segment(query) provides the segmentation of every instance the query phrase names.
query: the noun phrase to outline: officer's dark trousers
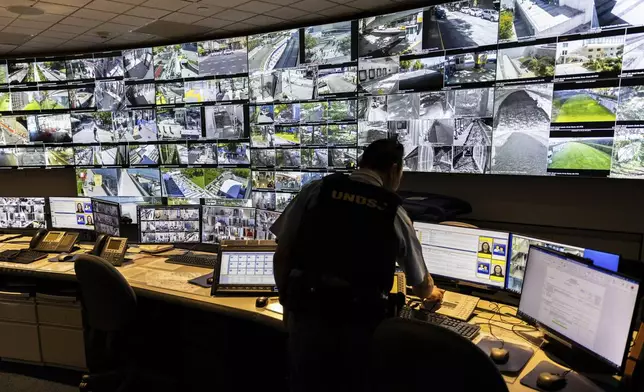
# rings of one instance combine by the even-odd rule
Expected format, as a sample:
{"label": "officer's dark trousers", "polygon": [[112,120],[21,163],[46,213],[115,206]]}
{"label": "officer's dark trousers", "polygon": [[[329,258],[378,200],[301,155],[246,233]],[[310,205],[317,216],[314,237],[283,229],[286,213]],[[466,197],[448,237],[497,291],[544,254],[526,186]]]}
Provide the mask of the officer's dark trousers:
{"label": "officer's dark trousers", "polygon": [[376,318],[351,316],[337,317],[314,314],[290,313],[288,320],[291,388],[291,392],[318,392],[365,391],[369,390],[369,369],[370,347],[372,335],[380,320]]}

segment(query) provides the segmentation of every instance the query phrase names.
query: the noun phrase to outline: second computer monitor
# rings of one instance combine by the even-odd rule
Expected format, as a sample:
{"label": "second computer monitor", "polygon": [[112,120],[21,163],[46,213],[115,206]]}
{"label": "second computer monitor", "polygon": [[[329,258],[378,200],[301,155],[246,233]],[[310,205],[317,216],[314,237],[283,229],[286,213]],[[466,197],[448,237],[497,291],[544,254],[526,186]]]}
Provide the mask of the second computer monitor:
{"label": "second computer monitor", "polygon": [[621,369],[624,363],[632,329],[639,289],[639,282],[614,272],[599,268],[590,264],[590,260],[581,258],[540,247],[530,246],[522,293],[518,311],[520,317],[539,324],[552,334],[560,336],[586,351],[616,370]]}
{"label": "second computer monitor", "polygon": [[154,205],[152,206],[138,206],[137,208],[141,243],[155,243],[159,244],[176,243],[199,243],[201,239],[200,212],[200,205],[178,205],[170,206]]}
{"label": "second computer monitor", "polygon": [[95,231],[99,233],[106,234],[117,237],[120,237],[120,216],[121,216],[119,203],[97,199],[92,199],[92,204],[94,213],[95,225]]}
{"label": "second computer monitor", "polygon": [[52,228],[65,229],[88,230],[94,230],[94,224],[95,224],[92,205],[90,198],[76,197],[49,197]]}
{"label": "second computer monitor", "polygon": [[37,229],[46,227],[45,210],[45,198],[26,198],[0,197],[0,228],[15,229]]}
{"label": "second computer monitor", "polygon": [[456,281],[469,282],[499,288],[505,288],[507,256],[509,240],[509,233],[418,222],[414,222],[414,226],[421,244],[424,260],[430,274],[447,278]]}

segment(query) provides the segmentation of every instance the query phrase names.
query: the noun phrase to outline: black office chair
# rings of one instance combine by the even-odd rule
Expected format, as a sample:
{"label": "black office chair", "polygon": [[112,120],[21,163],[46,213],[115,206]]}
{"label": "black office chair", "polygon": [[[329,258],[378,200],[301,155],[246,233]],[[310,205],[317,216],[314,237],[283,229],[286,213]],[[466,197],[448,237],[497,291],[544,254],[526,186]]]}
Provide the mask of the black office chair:
{"label": "black office chair", "polygon": [[459,392],[464,391],[507,392],[508,389],[502,376],[490,358],[472,342],[447,329],[418,321],[398,318],[384,320],[378,327],[373,337],[371,374],[372,390],[376,392],[389,392],[393,391],[420,392],[442,391]]}
{"label": "black office chair", "polygon": [[75,272],[80,285],[85,335],[86,356],[89,374],[84,376],[80,386],[82,390],[119,392],[128,390],[132,382],[134,372],[128,328],[134,323],[137,305],[137,298],[132,288],[122,275],[110,263],[99,257],[86,254],[81,254],[74,257]]}

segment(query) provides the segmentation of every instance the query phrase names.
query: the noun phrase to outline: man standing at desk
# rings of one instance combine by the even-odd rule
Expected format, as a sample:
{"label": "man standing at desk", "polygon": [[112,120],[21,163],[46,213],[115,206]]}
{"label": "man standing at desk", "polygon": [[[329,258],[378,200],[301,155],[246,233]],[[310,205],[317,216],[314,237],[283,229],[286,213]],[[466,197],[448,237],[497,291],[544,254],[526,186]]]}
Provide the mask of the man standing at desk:
{"label": "man standing at desk", "polygon": [[403,146],[395,140],[383,139],[374,142],[366,148],[360,162],[360,169],[349,176],[334,174],[307,185],[289,205],[271,228],[279,241],[274,258],[274,273],[289,332],[289,349],[291,368],[291,391],[363,391],[366,387],[371,335],[378,323],[386,317],[386,297],[391,289],[396,260],[405,272],[408,284],[413,286],[415,294],[434,304],[442,300],[442,291],[436,288],[423,260],[421,247],[411,223],[396,194],[402,175]]}

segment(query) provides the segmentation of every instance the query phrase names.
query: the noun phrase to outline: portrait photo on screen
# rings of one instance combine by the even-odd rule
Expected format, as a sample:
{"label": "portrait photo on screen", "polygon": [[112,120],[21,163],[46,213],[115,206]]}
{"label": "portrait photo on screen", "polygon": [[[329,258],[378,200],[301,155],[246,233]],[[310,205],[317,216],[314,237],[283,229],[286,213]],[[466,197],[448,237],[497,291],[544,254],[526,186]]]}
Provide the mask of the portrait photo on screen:
{"label": "portrait photo on screen", "polygon": [[198,42],[198,52],[199,74],[201,76],[236,74],[248,72],[248,59],[247,37],[238,37],[234,38],[221,39]]}
{"label": "portrait photo on screen", "polygon": [[206,132],[206,139],[236,139],[247,138],[248,135],[245,131],[245,112],[244,105],[219,105],[217,106],[207,106],[204,111]]}
{"label": "portrait photo on screen", "polygon": [[358,20],[358,53],[359,57],[380,57],[391,56],[406,53],[411,53],[420,52],[423,46],[422,41],[423,9],[416,9],[362,19]]}
{"label": "portrait photo on screen", "polygon": [[[500,42],[508,42],[533,38],[541,38],[563,34],[583,33],[590,30],[595,12],[592,1],[582,1],[574,3],[558,4],[553,4],[537,2],[524,2],[520,0],[501,0],[500,6],[501,11],[498,17],[498,37]],[[562,15],[575,15],[575,18],[561,18]],[[519,17],[526,14],[534,16],[530,18]]]}
{"label": "portrait photo on screen", "polygon": [[27,116],[0,116],[0,144],[5,145],[25,144],[29,142],[29,134],[27,120]]}
{"label": "portrait photo on screen", "polygon": [[155,104],[155,85],[152,83],[143,83],[141,84],[130,84],[126,85],[126,89],[125,93],[127,102],[126,101],[126,105],[131,107],[134,106],[142,106],[151,105]]}
{"label": "portrait photo on screen", "polygon": [[95,88],[94,84],[83,87],[69,89],[70,108],[74,109],[88,109],[96,107],[95,94]]}
{"label": "portrait photo on screen", "polygon": [[248,60],[249,72],[264,72],[276,69],[289,68],[296,67],[300,61],[299,56],[300,52],[299,29],[294,29],[248,36],[248,49],[249,47]]}
{"label": "portrait photo on screen", "polygon": [[94,60],[95,74],[95,78],[110,78],[123,77],[124,73],[122,56],[112,56],[110,57],[95,57]]}
{"label": "portrait photo on screen", "polygon": [[[72,137],[71,120],[69,114],[57,114],[53,115],[41,115],[35,116],[35,127],[29,126],[30,136],[30,141],[35,142],[57,143],[64,142],[72,142]],[[32,118],[28,118],[28,120],[32,120]]]}
{"label": "portrait photo on screen", "polygon": [[358,90],[359,93],[367,93],[375,95],[395,94],[399,88],[398,74],[400,70],[399,57],[396,56],[392,57],[386,57],[374,59],[361,59],[358,63],[358,81],[359,85]]}
{"label": "portrait photo on screen", "polygon": [[201,137],[201,108],[189,107],[187,108],[156,108],[156,115],[158,134],[159,140],[174,139],[197,139]]}
{"label": "portrait photo on screen", "polygon": [[204,206],[202,209],[202,242],[207,243],[215,243],[224,240],[246,240],[255,238],[255,210],[252,208],[240,208],[212,206]]}
{"label": "portrait photo on screen", "polygon": [[92,197],[101,196],[118,196],[118,188],[119,180],[118,169],[94,168],[88,169],[76,169],[77,187],[77,195],[80,196]]}
{"label": "portrait photo on screen", "polygon": [[124,77],[128,80],[147,80],[154,79],[152,48],[139,48],[137,49],[124,50],[122,53],[123,57]]}
{"label": "portrait photo on screen", "polygon": [[64,81],[67,79],[66,62],[63,60],[53,60],[51,61],[46,61],[36,62],[34,65],[34,76],[37,80],[34,81],[38,82],[53,82]]}
{"label": "portrait photo on screen", "polygon": [[260,149],[253,148],[251,151],[251,163],[252,167],[274,167],[276,164],[276,155],[275,150],[271,148],[269,149]]}
{"label": "portrait photo on screen", "polygon": [[73,143],[92,143],[115,142],[115,137],[113,129],[112,112],[72,112],[70,118],[72,130]]}

